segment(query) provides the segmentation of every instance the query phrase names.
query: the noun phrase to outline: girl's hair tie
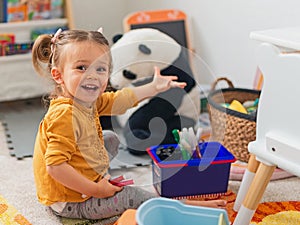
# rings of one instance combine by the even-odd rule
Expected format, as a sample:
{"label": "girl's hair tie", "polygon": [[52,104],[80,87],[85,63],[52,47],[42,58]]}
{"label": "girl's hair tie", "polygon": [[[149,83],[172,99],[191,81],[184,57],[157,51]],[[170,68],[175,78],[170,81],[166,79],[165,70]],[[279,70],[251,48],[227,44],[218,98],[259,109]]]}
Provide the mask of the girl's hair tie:
{"label": "girl's hair tie", "polygon": [[103,34],[103,28],[101,26],[97,31],[102,34]]}
{"label": "girl's hair tie", "polygon": [[51,51],[53,54],[54,50],[54,45],[57,40],[59,35],[61,34],[62,30],[63,29],[59,28],[51,39]]}
{"label": "girl's hair tie", "polygon": [[62,30],[63,29],[59,28],[54,35],[51,40],[51,44],[52,42],[54,44],[56,41],[59,35],[61,34]]}

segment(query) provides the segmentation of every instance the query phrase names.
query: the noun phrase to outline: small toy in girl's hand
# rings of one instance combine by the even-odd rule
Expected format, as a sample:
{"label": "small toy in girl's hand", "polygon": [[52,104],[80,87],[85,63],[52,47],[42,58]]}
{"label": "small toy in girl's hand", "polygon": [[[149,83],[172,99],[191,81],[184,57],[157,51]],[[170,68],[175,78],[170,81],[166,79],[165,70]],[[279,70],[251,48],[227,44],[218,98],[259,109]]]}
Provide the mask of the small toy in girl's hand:
{"label": "small toy in girl's hand", "polygon": [[120,187],[134,184],[134,181],[131,179],[127,180],[123,180],[119,182],[110,181],[110,183],[111,183],[116,186]]}
{"label": "small toy in girl's hand", "polygon": [[124,179],[126,178],[122,175],[120,176],[109,180],[110,183],[116,186],[119,186],[120,187],[134,184],[134,183],[133,179]]}
{"label": "small toy in girl's hand", "polygon": [[110,180],[110,181],[119,182],[125,179],[126,178],[122,175],[119,176],[115,178],[111,179]]}
{"label": "small toy in girl's hand", "polygon": [[[132,179],[124,179],[126,178],[122,175],[121,175],[117,177],[109,180],[110,183],[116,186],[120,186],[119,187],[130,185],[135,183],[134,182]],[[81,197],[84,198],[85,198],[88,196],[84,194],[83,193]]]}

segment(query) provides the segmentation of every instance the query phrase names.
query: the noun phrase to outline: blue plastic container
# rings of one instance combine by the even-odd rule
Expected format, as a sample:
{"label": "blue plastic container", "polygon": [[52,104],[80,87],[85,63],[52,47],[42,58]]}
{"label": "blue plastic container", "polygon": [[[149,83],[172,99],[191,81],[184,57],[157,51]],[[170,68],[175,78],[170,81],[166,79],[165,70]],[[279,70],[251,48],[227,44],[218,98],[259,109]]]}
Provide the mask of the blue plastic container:
{"label": "blue plastic container", "polygon": [[164,198],[156,198],[145,201],[137,210],[136,217],[136,221],[138,225],[184,225],[182,224],[191,225],[195,224],[212,225],[217,225],[221,224],[228,225],[230,224],[228,218],[226,210],[214,208],[202,207],[186,205],[177,200],[170,199]]}
{"label": "blue plastic container", "polygon": [[161,161],[159,157],[155,154],[157,149],[163,147],[167,148],[171,146],[177,149],[178,145],[163,145],[151,147],[146,150],[152,159],[153,164],[152,168],[153,184],[156,190],[160,196],[173,198],[219,194],[226,193],[227,191],[231,163],[236,160],[232,153],[229,152],[223,145],[218,142],[205,142],[199,144],[200,151],[202,156],[200,159],[181,160],[167,161],[168,160]]}

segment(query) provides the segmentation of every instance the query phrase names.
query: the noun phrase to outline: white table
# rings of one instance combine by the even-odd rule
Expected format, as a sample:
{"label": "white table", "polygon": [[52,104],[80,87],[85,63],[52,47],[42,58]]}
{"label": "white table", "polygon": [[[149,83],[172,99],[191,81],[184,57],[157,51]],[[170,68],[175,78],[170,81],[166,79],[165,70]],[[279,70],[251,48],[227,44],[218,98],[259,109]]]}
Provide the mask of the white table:
{"label": "white table", "polygon": [[[274,45],[278,47],[284,53],[289,53],[297,51],[300,51],[300,27],[290,27],[286,28],[270,29],[259,31],[254,31],[250,33],[250,38],[257,41],[262,42],[266,42]],[[261,72],[259,68],[258,68],[255,80],[255,88],[259,90],[262,88],[263,82],[263,77]]]}
{"label": "white table", "polygon": [[[300,124],[299,120],[300,108],[298,101],[300,94],[299,84],[300,62],[300,27],[292,27],[290,28],[272,29],[268,30],[251,32],[250,38],[262,42],[259,47],[256,58],[261,69],[265,77],[265,83],[260,98],[258,110],[256,132],[256,140],[249,143],[248,148],[251,155],[235,202],[234,209],[238,213],[233,225],[240,225],[249,224],[251,220],[275,168],[277,166],[295,175],[300,176],[300,143],[299,138],[300,132],[299,128]],[[290,108],[278,107],[277,103],[281,103]]]}
{"label": "white table", "polygon": [[266,30],[258,31],[254,31],[250,33],[250,38],[257,41],[270,43],[282,48],[291,49],[289,50],[295,51],[293,50],[299,51],[300,49],[300,27],[289,27],[287,28],[270,29]]}

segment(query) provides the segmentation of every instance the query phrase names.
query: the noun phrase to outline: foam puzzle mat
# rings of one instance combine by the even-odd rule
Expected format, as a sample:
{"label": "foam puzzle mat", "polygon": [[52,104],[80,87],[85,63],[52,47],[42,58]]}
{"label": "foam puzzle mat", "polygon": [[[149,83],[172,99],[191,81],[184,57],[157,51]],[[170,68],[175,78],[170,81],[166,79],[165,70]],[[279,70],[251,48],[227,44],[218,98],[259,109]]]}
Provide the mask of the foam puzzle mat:
{"label": "foam puzzle mat", "polygon": [[[17,159],[21,159],[25,157],[31,157],[33,153],[35,138],[38,127],[40,122],[44,115],[46,111],[42,103],[41,97],[32,99],[0,103],[0,120],[5,128],[5,133],[10,153],[11,156],[15,156]],[[112,160],[111,165],[111,169],[115,169],[130,168],[140,166],[150,165],[151,161],[150,157],[148,155],[136,156],[129,153],[123,143],[125,143],[120,130],[116,131],[120,138],[121,142],[119,150],[119,154]]]}
{"label": "foam puzzle mat", "polygon": [[41,99],[32,99],[28,100],[24,100],[20,101],[8,102],[1,103],[0,108],[0,119],[2,123],[5,128],[5,134],[7,139],[8,147],[10,150],[10,155],[14,156],[18,159],[22,159],[23,157],[32,156],[35,138],[38,126],[46,110],[42,105]]}
{"label": "foam puzzle mat", "polygon": [[141,166],[146,166],[151,164],[151,160],[150,156],[146,155],[141,155],[137,156],[133,155],[127,151],[123,145],[121,144],[119,148],[119,152],[117,156],[111,161],[110,165],[110,169],[114,169],[131,168]]}

